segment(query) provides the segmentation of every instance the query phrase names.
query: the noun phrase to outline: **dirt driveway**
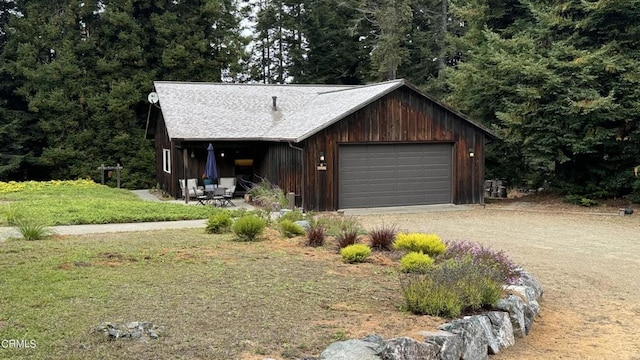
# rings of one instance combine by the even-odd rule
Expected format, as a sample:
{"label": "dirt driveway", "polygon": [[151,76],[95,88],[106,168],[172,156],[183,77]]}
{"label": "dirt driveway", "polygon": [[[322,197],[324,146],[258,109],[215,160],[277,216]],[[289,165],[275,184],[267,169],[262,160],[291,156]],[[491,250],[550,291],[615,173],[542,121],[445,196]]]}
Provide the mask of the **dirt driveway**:
{"label": "dirt driveway", "polygon": [[519,263],[540,280],[545,290],[540,317],[536,320],[531,335],[518,341],[516,346],[492,358],[501,359],[640,359],[640,214],[619,217],[613,210],[606,215],[583,212],[551,211],[528,205],[490,205],[461,211],[427,212],[416,214],[381,214],[358,216],[367,228],[381,223],[398,225],[401,230],[438,233],[443,239],[465,239],[480,242],[495,249],[505,250],[515,262]]}

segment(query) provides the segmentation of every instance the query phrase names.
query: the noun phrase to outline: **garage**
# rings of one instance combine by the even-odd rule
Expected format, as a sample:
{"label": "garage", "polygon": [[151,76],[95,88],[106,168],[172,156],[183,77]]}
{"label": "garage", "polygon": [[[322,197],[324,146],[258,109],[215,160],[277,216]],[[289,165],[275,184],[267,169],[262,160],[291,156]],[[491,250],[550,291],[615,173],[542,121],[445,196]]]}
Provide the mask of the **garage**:
{"label": "garage", "polygon": [[452,154],[453,144],[449,143],[430,144],[426,143],[376,144],[357,145],[345,144],[339,146],[339,181],[338,198],[339,208],[354,208],[396,206],[438,204],[452,203]]}

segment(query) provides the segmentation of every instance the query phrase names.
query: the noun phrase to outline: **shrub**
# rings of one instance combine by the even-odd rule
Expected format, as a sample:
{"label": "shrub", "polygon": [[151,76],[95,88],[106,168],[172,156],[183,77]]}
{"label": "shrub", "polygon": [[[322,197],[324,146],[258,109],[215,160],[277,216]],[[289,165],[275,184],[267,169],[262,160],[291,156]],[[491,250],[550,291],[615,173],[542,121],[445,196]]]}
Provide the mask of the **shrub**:
{"label": "shrub", "polygon": [[405,272],[418,273],[424,273],[428,271],[433,265],[434,261],[430,256],[419,252],[410,252],[403,256],[400,260],[400,267],[401,271]]}
{"label": "shrub", "polygon": [[511,284],[521,277],[522,273],[519,267],[513,263],[511,259],[502,251],[496,251],[485,247],[481,244],[464,240],[459,241],[450,241],[446,242],[446,250],[443,256],[446,259],[464,260],[468,256],[476,266],[486,267],[495,270],[499,272],[501,281]]}
{"label": "shrub", "polygon": [[395,225],[387,226],[383,224],[382,226],[375,228],[369,232],[371,243],[371,248],[379,250],[391,250],[394,241],[397,233],[397,229]]}
{"label": "shrub", "polygon": [[598,201],[594,200],[578,195],[566,195],[564,198],[564,202],[577,205],[588,207],[595,206],[599,205]]}
{"label": "shrub", "polygon": [[371,249],[367,245],[361,244],[354,244],[348,246],[344,248],[340,251],[343,261],[350,263],[355,263],[362,262],[371,254]]}
{"label": "shrub", "polygon": [[444,242],[435,234],[411,233],[401,233],[396,236],[394,244],[394,248],[401,250],[404,250],[423,253],[433,257],[437,256],[445,252],[446,246]]}
{"label": "shrub", "polygon": [[301,211],[297,210],[291,210],[293,211],[288,211],[283,213],[278,219],[278,222],[281,222],[287,220],[292,222],[304,220],[305,216]]}
{"label": "shrub", "polygon": [[235,222],[232,227],[233,232],[237,235],[240,240],[245,241],[253,241],[257,240],[258,236],[262,233],[266,225],[265,221],[259,217],[254,215],[247,215],[242,217]]}
{"label": "shrub", "polygon": [[323,246],[325,242],[325,229],[322,224],[321,224],[316,221],[310,221],[310,226],[306,231],[307,241],[305,245],[315,247]]}
{"label": "shrub", "polygon": [[407,310],[419,315],[427,315],[448,317],[452,318],[460,315],[463,305],[461,298],[456,294],[455,290],[444,285],[435,283],[432,279],[427,276],[413,276],[404,281],[401,286],[403,296]]}
{"label": "shrub", "polygon": [[36,220],[32,219],[15,218],[13,220],[14,224],[25,240],[41,240],[46,238],[54,234],[55,232],[44,224]]}
{"label": "shrub", "polygon": [[493,305],[503,294],[498,272],[492,269],[477,266],[468,258],[464,260],[449,260],[428,270],[425,274],[417,275],[405,275],[401,283],[402,292],[407,310],[417,314],[426,314],[435,316],[456,317],[464,310],[474,310]]}
{"label": "shrub", "polygon": [[279,224],[282,235],[288,238],[306,234],[305,233],[305,231],[303,227],[297,224],[296,224],[290,220],[284,220],[279,223]]}
{"label": "shrub", "polygon": [[229,231],[232,223],[231,215],[227,211],[222,211],[216,213],[208,218],[206,227],[205,231],[210,234],[214,233],[215,234],[220,234],[225,233]]}

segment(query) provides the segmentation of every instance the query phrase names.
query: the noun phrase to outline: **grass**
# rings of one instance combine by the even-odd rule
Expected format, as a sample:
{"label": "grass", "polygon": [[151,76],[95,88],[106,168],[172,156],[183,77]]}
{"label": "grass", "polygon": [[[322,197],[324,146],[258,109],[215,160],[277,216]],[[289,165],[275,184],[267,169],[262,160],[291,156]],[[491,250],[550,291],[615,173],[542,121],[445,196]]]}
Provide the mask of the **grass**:
{"label": "grass", "polygon": [[[123,358],[192,359],[287,358],[318,354],[340,334],[343,339],[378,333],[388,337],[406,335],[409,326],[435,326],[433,318],[420,317],[399,311],[402,299],[397,276],[391,268],[366,262],[356,268],[342,263],[339,256],[322,248],[309,248],[302,245],[303,239],[268,239],[258,243],[233,242],[233,235],[208,235],[201,229],[59,237],[35,242],[13,240],[0,243],[0,339],[36,339],[36,349],[0,349],[0,358],[25,359],[119,359]],[[125,340],[111,341],[93,331],[100,323],[107,322],[150,321],[165,328],[159,339],[146,342]]]}
{"label": "grass", "polygon": [[209,218],[213,211],[212,207],[200,206],[185,206],[180,204],[144,201],[128,190],[111,188],[85,180],[71,181],[32,182],[18,183],[0,183],[0,219],[0,225],[13,225],[12,220],[16,218],[35,219],[40,223],[50,225],[96,224],[199,219]]}

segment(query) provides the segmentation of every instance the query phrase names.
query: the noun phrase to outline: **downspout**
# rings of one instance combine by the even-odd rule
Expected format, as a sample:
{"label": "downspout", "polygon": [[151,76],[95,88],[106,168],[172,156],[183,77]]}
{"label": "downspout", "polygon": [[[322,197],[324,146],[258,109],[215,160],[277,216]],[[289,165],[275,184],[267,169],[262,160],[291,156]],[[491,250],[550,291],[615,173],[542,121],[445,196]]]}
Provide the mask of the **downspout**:
{"label": "downspout", "polygon": [[306,174],[304,155],[304,149],[299,147],[294,146],[291,142],[288,142],[289,147],[290,147],[301,152],[302,162],[302,177],[301,182],[302,180],[301,187],[301,203],[303,211],[303,213],[306,209],[305,204],[305,172]]}

